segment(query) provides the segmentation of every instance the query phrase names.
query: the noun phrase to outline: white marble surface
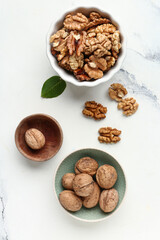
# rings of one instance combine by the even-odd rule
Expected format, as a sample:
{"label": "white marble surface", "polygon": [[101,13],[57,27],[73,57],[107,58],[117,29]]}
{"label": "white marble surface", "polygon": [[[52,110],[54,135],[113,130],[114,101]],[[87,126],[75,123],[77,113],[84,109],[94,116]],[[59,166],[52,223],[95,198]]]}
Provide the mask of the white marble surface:
{"label": "white marble surface", "polygon": [[[160,29],[159,25],[160,19],[160,0],[126,0],[116,1],[94,0],[80,1],[68,0],[64,1],[46,0],[25,1],[15,0],[1,1],[0,16],[1,36],[0,40],[1,48],[1,66],[0,77],[1,81],[0,96],[1,122],[0,142],[0,240],[21,240],[82,239],[87,239],[138,240],[160,239],[159,223],[160,211],[160,190],[159,186],[160,178],[160,152],[159,147],[160,123],[160,103],[159,99],[160,85]],[[88,6],[86,5],[100,7],[113,13],[125,28],[128,41],[127,54],[122,68],[110,81],[95,88],[77,88],[69,83],[65,92],[59,97],[55,99],[41,99],[40,93],[43,82],[55,73],[51,67],[46,56],[45,38],[50,24],[61,9],[68,10],[77,6]],[[99,148],[113,155],[122,165],[126,173],[128,186],[126,198],[119,211],[111,218],[103,222],[95,224],[88,224],[73,220],[61,210],[53,194],[53,175],[58,163],[67,155],[73,151],[85,147]],[[39,112],[49,114],[55,117],[62,126],[64,134],[64,141],[61,150],[52,160],[42,163],[36,163],[23,158],[15,147],[14,138],[14,130],[21,119],[28,115]],[[113,82],[122,82],[127,88],[130,96],[135,97],[140,105],[138,112],[129,118],[122,116],[122,112],[116,109],[116,103],[110,100],[107,95],[107,88]],[[80,114],[84,101],[92,99],[96,100],[108,106],[107,119],[97,122],[85,118]],[[97,130],[102,126],[112,126],[122,130],[122,140],[116,145],[102,145],[97,140]]]}

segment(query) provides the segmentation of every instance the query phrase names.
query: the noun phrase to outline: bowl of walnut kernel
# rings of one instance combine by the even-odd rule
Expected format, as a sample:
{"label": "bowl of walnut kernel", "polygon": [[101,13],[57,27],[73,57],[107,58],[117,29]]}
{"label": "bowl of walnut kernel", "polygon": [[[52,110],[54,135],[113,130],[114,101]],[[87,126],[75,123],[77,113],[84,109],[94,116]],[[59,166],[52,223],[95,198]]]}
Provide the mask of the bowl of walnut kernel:
{"label": "bowl of walnut kernel", "polygon": [[47,36],[47,54],[53,68],[60,76],[64,80],[78,86],[86,86],[91,87],[107,81],[120,69],[126,53],[126,43],[123,32],[119,24],[114,20],[110,14],[96,8],[78,8],[65,13],[60,19],[56,19],[51,26]]}

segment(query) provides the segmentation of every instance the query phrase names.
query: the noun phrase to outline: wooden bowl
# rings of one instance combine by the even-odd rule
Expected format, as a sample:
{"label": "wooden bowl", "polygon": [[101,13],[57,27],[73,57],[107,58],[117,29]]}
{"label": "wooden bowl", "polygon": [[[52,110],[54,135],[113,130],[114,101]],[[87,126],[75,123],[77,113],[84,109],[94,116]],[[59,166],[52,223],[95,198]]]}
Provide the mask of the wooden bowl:
{"label": "wooden bowl", "polygon": [[[59,150],[62,144],[63,139],[63,135],[61,127],[57,121],[55,119],[48,115],[42,114],[35,114],[27,117],[22,120],[19,124],[15,132],[15,142],[17,147],[21,154],[22,154],[27,158],[31,160],[38,161],[45,161],[53,157]],[[44,134],[46,142],[43,148],[38,150],[34,150],[29,147],[26,143],[25,138],[25,132],[31,128],[35,128],[42,132]]]}

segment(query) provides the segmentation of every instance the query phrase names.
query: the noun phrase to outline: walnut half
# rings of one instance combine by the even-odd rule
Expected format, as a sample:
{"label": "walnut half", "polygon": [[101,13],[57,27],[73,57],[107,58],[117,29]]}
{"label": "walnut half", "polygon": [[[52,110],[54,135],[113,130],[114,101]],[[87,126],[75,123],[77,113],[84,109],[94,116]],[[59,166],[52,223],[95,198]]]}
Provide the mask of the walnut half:
{"label": "walnut half", "polygon": [[128,93],[125,87],[121,84],[117,83],[113,83],[113,85],[112,83],[109,89],[109,94],[110,98],[119,102],[120,101],[121,101],[124,96]]}
{"label": "walnut half", "polygon": [[85,108],[82,112],[85,116],[94,118],[96,120],[104,119],[107,116],[105,115],[107,112],[107,108],[100,104],[95,102],[96,101],[87,101],[85,104]]}
{"label": "walnut half", "polygon": [[100,128],[99,131],[100,137],[99,135],[98,140],[102,143],[116,143],[120,141],[122,139],[118,136],[121,134],[121,131],[116,129],[117,128],[112,129],[111,127],[103,127],[105,128]]}
{"label": "walnut half", "polygon": [[126,98],[124,99],[120,102],[118,104],[118,109],[122,109],[123,110],[123,114],[127,116],[129,116],[133,114],[137,111],[139,105],[138,104],[134,98]]}

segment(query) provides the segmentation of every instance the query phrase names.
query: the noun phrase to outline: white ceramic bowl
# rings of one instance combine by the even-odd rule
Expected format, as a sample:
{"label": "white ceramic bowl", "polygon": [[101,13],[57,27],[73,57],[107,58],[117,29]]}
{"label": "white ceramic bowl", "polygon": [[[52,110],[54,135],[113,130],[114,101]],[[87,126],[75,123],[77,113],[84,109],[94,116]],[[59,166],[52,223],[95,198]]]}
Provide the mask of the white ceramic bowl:
{"label": "white ceramic bowl", "polygon": [[[107,13],[97,8],[77,8],[64,13],[62,13],[62,15],[57,18],[56,17],[53,23],[52,23],[47,36],[47,55],[54,70],[58,73],[61,78],[67,82],[69,82],[77,86],[83,86],[92,87],[100,84],[107,81],[120,69],[126,53],[126,41],[122,27],[115,21],[111,14],[107,12]],[[100,79],[92,81],[78,81],[73,74],[70,73],[66,71],[58,65],[56,58],[51,54],[50,37],[58,30],[63,26],[63,22],[65,17],[68,13],[76,14],[77,12],[81,12],[85,15],[88,16],[90,12],[91,12],[94,11],[98,12],[104,17],[105,17],[109,18],[118,29],[120,31],[121,37],[121,42],[122,46],[118,59],[116,63],[108,72],[104,73],[104,76]]]}

